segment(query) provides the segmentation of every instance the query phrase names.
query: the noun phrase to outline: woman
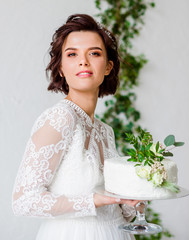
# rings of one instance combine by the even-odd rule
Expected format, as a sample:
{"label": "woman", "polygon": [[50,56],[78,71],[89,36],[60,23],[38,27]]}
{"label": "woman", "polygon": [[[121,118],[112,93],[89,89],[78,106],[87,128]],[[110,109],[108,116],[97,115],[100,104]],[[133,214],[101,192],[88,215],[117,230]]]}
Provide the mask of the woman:
{"label": "woman", "polygon": [[66,23],[55,32],[50,51],[51,60],[46,70],[51,72],[51,82],[48,89],[56,92],[61,91],[68,96],[43,112],[35,121],[17,176],[13,193],[13,210],[16,215],[36,216],[46,218],[37,235],[37,240],[77,240],[91,240],[95,239],[112,240],[134,239],[134,237],[119,230],[118,226],[126,220],[131,220],[135,215],[134,207],[139,201],[118,199],[96,194],[93,189],[98,185],[103,183],[103,166],[104,160],[117,155],[114,136],[112,128],[94,117],[94,113],[98,98],[110,94],[114,94],[118,85],[119,62],[116,39],[112,34],[90,16],[83,14],[77,14],[69,17]]}

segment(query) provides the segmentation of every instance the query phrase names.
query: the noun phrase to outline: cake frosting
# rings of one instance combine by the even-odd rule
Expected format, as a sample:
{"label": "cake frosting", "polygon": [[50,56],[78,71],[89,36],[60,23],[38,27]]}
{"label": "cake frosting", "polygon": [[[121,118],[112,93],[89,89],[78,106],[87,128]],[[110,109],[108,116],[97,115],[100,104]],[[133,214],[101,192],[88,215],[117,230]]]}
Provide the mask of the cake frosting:
{"label": "cake frosting", "polygon": [[[167,198],[172,196],[176,194],[169,190],[162,187],[155,187],[152,182],[140,177],[136,173],[136,167],[134,167],[136,163],[127,161],[130,157],[115,157],[117,158],[106,159],[104,165],[104,170],[105,190],[109,192],[124,196],[142,198],[146,197],[155,198]],[[162,162],[165,168],[167,175],[167,181],[171,182],[176,184],[178,180],[177,177],[177,173],[178,171],[176,163],[168,159],[164,159]]]}

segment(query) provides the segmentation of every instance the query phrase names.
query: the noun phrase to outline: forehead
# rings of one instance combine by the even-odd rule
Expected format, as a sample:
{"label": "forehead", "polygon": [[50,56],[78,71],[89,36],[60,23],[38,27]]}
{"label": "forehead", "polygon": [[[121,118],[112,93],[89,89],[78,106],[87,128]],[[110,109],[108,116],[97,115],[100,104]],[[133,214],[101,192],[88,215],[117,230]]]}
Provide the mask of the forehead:
{"label": "forehead", "polygon": [[97,32],[87,31],[74,31],[76,32],[71,32],[66,38],[64,41],[62,48],[64,49],[68,47],[82,48],[99,47],[106,49],[105,48],[103,41],[101,37]]}

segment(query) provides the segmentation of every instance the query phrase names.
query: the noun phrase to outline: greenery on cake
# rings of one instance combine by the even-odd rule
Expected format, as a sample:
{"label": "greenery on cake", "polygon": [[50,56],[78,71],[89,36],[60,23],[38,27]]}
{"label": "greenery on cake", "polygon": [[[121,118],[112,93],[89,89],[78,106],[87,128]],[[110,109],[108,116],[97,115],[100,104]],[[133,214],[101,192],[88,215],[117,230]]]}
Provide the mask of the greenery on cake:
{"label": "greenery on cake", "polygon": [[162,161],[167,157],[172,157],[173,153],[169,151],[176,147],[183,146],[184,142],[175,142],[175,136],[171,135],[167,136],[164,140],[164,144],[160,143],[161,142],[154,143],[151,133],[140,128],[138,128],[138,135],[136,136],[132,133],[126,133],[126,141],[134,147],[127,150],[127,154],[131,157],[127,161],[135,162],[136,173],[139,177],[144,178],[153,183],[154,187],[163,187],[173,192],[178,193],[180,188],[174,183],[167,181],[167,173]]}

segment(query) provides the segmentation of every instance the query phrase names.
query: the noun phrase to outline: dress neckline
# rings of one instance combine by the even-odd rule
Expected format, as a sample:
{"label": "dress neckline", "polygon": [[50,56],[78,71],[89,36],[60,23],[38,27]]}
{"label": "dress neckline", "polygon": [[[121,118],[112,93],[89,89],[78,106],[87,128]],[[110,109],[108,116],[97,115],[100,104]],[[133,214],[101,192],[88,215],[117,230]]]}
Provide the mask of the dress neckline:
{"label": "dress neckline", "polygon": [[66,99],[62,99],[61,102],[65,102],[69,104],[71,106],[75,108],[73,109],[75,109],[88,120],[88,121],[93,127],[95,124],[96,119],[94,116],[94,123],[88,114],[78,105],[70,100]]}

